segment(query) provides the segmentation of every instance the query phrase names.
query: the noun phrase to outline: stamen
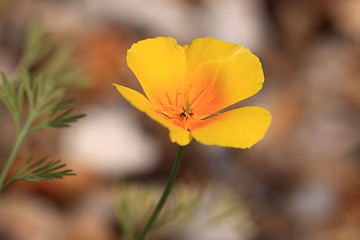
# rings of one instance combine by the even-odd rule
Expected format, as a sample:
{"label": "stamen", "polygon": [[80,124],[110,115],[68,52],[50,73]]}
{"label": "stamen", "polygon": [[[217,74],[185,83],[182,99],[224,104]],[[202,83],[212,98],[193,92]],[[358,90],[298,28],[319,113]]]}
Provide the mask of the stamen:
{"label": "stamen", "polygon": [[186,106],[185,112],[190,115],[191,114],[190,110],[191,112],[190,108],[190,104],[188,102]]}
{"label": "stamen", "polygon": [[[164,117],[170,120],[175,124],[187,130],[187,131],[191,131],[191,124],[192,118],[194,115],[191,108],[190,104],[188,103],[185,105],[175,106],[170,103],[170,99],[169,99],[167,104],[161,103],[162,109],[157,112],[162,115]],[[169,96],[166,93],[167,97]]]}
{"label": "stamen", "polygon": [[171,119],[173,118],[167,115],[161,111],[160,112],[161,114],[170,119]]}

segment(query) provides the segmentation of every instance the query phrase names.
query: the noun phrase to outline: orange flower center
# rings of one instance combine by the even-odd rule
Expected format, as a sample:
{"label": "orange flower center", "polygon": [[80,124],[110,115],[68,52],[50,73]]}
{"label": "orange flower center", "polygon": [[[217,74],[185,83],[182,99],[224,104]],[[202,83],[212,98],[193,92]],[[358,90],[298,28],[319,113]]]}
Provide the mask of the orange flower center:
{"label": "orange flower center", "polygon": [[[177,103],[173,103],[170,101],[164,103],[164,101],[158,101],[161,106],[160,110],[158,110],[158,113],[162,115],[165,118],[171,121],[176,125],[185,129],[189,131],[191,130],[191,121],[195,119],[195,115],[191,106],[189,103],[185,104],[182,104],[178,105]],[[170,100],[169,97],[168,100]]]}
{"label": "orange flower center", "polygon": [[219,99],[215,93],[215,89],[208,87],[200,89],[198,88],[194,88],[198,91],[190,91],[184,96],[179,90],[174,94],[170,94],[175,98],[170,98],[166,92],[165,97],[157,100],[157,104],[158,108],[157,112],[163,117],[172,122],[176,125],[180,127],[189,131],[193,130],[199,122],[201,120],[213,114],[215,114],[218,109]]}

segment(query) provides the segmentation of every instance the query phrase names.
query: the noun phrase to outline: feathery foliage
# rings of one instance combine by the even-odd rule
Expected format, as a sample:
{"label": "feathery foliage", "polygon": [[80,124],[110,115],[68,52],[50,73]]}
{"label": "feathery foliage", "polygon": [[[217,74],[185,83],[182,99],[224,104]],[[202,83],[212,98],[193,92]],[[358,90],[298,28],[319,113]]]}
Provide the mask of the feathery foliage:
{"label": "feathery foliage", "polygon": [[[34,162],[32,157],[25,161],[21,167],[14,175],[5,182],[9,170],[12,165],[21,145],[29,134],[37,130],[47,128],[60,128],[69,127],[70,124],[85,116],[85,114],[73,114],[73,106],[74,100],[70,99],[64,99],[64,95],[66,83],[64,76],[76,76],[73,66],[69,64],[71,55],[69,49],[65,47],[54,50],[55,45],[47,36],[41,27],[37,23],[29,26],[24,47],[25,51],[18,67],[19,71],[10,78],[1,72],[0,91],[0,100],[11,114],[14,120],[16,128],[16,136],[14,144],[9,156],[0,174],[0,191],[7,185],[16,181],[23,180],[31,182],[36,182],[42,180],[52,180],[66,176],[75,174],[71,169],[64,169],[66,165],[62,164],[60,160],[55,161],[51,161],[46,157],[40,159]],[[38,71],[30,71],[38,62],[44,60],[46,57],[46,64]]]}

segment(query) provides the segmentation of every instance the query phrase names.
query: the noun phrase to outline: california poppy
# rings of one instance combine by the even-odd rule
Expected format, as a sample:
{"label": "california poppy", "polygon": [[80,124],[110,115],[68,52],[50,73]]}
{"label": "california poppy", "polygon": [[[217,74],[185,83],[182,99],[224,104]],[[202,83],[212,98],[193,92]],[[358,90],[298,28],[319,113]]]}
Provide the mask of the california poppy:
{"label": "california poppy", "polygon": [[255,94],[261,89],[264,81],[263,71],[259,59],[246,48],[238,44],[234,44],[211,38],[200,38],[193,41],[188,45],[184,46],[178,45],[175,39],[171,38],[158,37],[137,42],[127,51],[127,63],[139,81],[145,93],[146,97],[142,94],[129,88],[115,84],[117,89],[130,103],[170,130],[170,140],[182,146],[189,144],[193,138],[204,144],[240,148],[249,148],[263,138],[271,122],[271,115],[266,109],[259,107],[243,107],[223,112],[221,110]]}

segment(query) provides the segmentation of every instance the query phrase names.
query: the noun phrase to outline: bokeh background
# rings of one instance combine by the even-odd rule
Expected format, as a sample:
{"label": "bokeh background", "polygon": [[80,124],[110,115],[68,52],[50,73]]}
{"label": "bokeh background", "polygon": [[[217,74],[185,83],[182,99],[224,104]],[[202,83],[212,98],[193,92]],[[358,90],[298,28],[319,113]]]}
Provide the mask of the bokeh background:
{"label": "bokeh background", "polygon": [[[29,137],[16,160],[19,164],[30,155],[62,158],[78,175],[53,182],[13,184],[0,194],[0,240],[96,240],[131,239],[125,232],[137,231],[147,215],[147,206],[152,206],[170,171],[177,147],[169,141],[167,130],[131,106],[119,95],[111,84],[116,82],[139,90],[139,85],[125,63],[126,50],[135,42],[148,37],[169,36],[176,38],[180,44],[185,45],[195,38],[209,36],[246,46],[262,60],[266,80],[263,89],[255,96],[245,101],[240,105],[256,105],[269,109],[273,116],[273,121],[265,138],[251,149],[239,150],[200,145],[194,141],[187,147],[177,183],[172,204],[175,208],[165,210],[168,219],[159,225],[152,239],[187,240],[211,239],[234,240],[360,240],[360,22],[360,0],[117,0],[0,0],[0,70],[11,76],[17,71],[17,63],[22,53],[26,30],[30,22],[39,21],[50,39],[59,46],[69,44],[75,49],[72,58],[75,68],[81,72],[83,78],[68,87],[68,96],[77,100],[76,111],[88,116],[64,130],[44,130]],[[0,167],[4,164],[13,143],[14,136],[13,121],[2,104],[0,110]],[[211,216],[219,210],[219,216]]]}

